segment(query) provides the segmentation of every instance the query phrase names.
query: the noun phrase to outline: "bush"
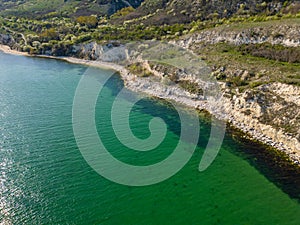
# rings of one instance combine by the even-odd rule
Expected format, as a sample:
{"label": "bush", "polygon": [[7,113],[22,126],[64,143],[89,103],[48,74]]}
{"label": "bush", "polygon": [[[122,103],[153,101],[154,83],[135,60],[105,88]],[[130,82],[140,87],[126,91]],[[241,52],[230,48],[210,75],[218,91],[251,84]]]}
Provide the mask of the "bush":
{"label": "bush", "polygon": [[77,44],[82,43],[88,41],[92,39],[92,36],[89,34],[85,34],[87,35],[82,35],[78,36],[75,42]]}
{"label": "bush", "polygon": [[113,19],[115,19],[123,17],[134,11],[134,8],[130,6],[131,7],[127,7],[122,9],[118,11],[110,17]]}
{"label": "bush", "polygon": [[24,46],[22,50],[24,51],[22,52],[28,52],[29,53],[32,47],[27,45],[25,46]]}
{"label": "bush", "polygon": [[40,37],[42,41],[47,42],[51,40],[59,40],[59,35],[54,28],[51,28],[46,30],[40,34]]}
{"label": "bush", "polygon": [[265,43],[261,44],[253,44],[243,45],[239,46],[238,51],[239,51],[245,54],[249,54],[253,56],[266,58],[267,59],[276,60],[282,62],[296,63],[300,63],[300,47],[287,47],[280,45],[273,45],[268,43]]}
{"label": "bush", "polygon": [[265,83],[261,81],[254,81],[250,83],[249,86],[250,88],[254,88],[259,86]]}
{"label": "bush", "polygon": [[201,89],[197,83],[189,81],[190,80],[182,80],[178,82],[179,86],[183,88],[185,90],[193,94],[202,95],[204,94],[203,90]]}
{"label": "bush", "polygon": [[243,86],[247,85],[247,82],[243,80],[242,80],[240,76],[235,76],[237,77],[233,77],[230,79],[230,83],[235,87]]}
{"label": "bush", "polygon": [[98,23],[98,21],[96,17],[92,16],[81,16],[77,18],[76,21],[77,22],[81,25],[85,25],[89,28],[96,28]]}
{"label": "bush", "polygon": [[142,63],[134,63],[127,67],[130,72],[135,75],[141,77],[148,77],[152,75],[152,73],[143,67]]}

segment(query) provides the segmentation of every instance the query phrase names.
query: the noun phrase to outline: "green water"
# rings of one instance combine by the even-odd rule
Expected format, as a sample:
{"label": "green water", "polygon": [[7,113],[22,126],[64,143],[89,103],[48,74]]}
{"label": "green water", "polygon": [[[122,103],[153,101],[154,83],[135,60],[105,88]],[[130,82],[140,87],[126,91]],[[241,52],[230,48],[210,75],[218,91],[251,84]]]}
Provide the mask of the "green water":
{"label": "green water", "polygon": [[[161,183],[144,187],[133,187],[123,186],[104,179],[88,166],[76,145],[72,127],[72,104],[77,85],[86,68],[78,65],[74,65],[59,61],[8,55],[0,53],[0,224],[300,224],[300,205],[298,201],[291,198],[248,162],[247,157],[243,157],[240,150],[248,147],[235,141],[228,135],[226,136],[221,151],[212,165],[204,172],[198,172],[198,166],[210,127],[204,118],[200,120],[201,126],[201,136],[199,145],[189,163],[173,177]],[[161,116],[170,123],[163,149],[145,154],[132,152],[122,146],[112,136],[107,112],[122,83],[118,76],[114,76],[102,92],[96,110],[96,118],[98,129],[104,130],[105,145],[115,150],[111,153],[116,157],[120,157],[122,161],[139,165],[150,164],[161,160],[171,152],[178,138],[178,115],[160,101],[149,99],[139,102],[132,112],[131,122],[133,131],[139,137],[147,136],[143,128],[153,116]],[[109,71],[95,69],[94,73],[104,77]]]}

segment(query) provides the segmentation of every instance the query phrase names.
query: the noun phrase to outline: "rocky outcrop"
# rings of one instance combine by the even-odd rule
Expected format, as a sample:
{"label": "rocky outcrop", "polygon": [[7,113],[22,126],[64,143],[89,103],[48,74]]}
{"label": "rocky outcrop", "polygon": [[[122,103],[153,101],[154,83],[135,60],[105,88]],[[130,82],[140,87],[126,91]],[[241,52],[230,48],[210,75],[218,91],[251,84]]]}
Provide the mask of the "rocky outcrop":
{"label": "rocky outcrop", "polygon": [[293,103],[298,106],[300,107],[300,88],[296,86],[279,83],[273,83],[267,86],[267,89],[271,91],[285,100],[286,102]]}
{"label": "rocky outcrop", "polygon": [[[234,89],[227,86],[226,82],[220,82],[224,94],[222,99],[224,112],[223,118],[229,121],[235,126],[252,136],[252,137],[286,152],[296,163],[300,164],[300,88],[293,85],[278,83],[270,83],[253,88],[249,88],[240,93],[238,89]],[[296,23],[292,23],[288,25],[274,22],[275,23],[261,23],[260,26],[234,28],[225,26],[206,30],[199,33],[183,37],[181,40],[172,42],[186,48],[191,49],[199,43],[203,45],[224,42],[235,45],[269,43],[275,45],[281,45],[291,47],[296,47],[300,46],[300,26]],[[232,77],[239,77],[241,81],[246,80],[252,76],[248,71],[241,69],[235,69],[232,73]],[[218,68],[212,72],[216,76],[221,76],[227,72],[226,68]],[[264,74],[263,67],[261,74]]]}
{"label": "rocky outcrop", "polygon": [[[245,132],[250,134],[252,137],[286,152],[296,163],[300,163],[300,140],[299,136],[300,130],[300,110],[299,105],[300,88],[290,85],[275,83],[274,84],[264,85],[255,90],[248,90],[242,93],[237,93],[230,98],[225,98],[223,99],[226,112],[229,121]],[[284,86],[284,89],[279,88]]]}
{"label": "rocky outcrop", "polygon": [[[149,78],[137,78],[136,76],[127,74],[125,82],[126,86],[134,91],[138,91],[162,98],[173,100],[192,107],[200,109],[206,109],[215,116],[220,119],[226,120],[230,122],[236,127],[251,135],[255,139],[259,140],[282,151],[286,152],[295,163],[300,163],[300,148],[299,137],[285,131],[280,123],[276,127],[275,119],[282,122],[284,115],[293,114],[293,115],[297,114],[292,125],[288,121],[284,124],[294,126],[293,129],[297,129],[299,135],[299,127],[300,121],[299,114],[300,110],[295,108],[289,108],[284,105],[288,102],[293,104],[298,101],[292,96],[279,103],[274,97],[277,96],[276,91],[272,92],[272,85],[281,86],[280,83],[269,85],[265,87],[270,95],[265,101],[262,96],[266,96],[266,90],[254,93],[250,91],[239,93],[230,98],[223,97],[216,102],[202,98],[194,98],[187,92],[174,85],[166,85],[160,82],[155,82]],[[274,116],[273,121],[263,121],[263,118],[270,113]],[[294,88],[291,84],[290,87],[286,87],[286,91],[289,88],[294,90]],[[284,113],[280,113],[284,107],[287,111]],[[296,96],[300,96],[299,89]],[[268,104],[270,99],[273,104]]]}
{"label": "rocky outcrop", "polygon": [[113,56],[112,51],[116,50],[113,48],[121,45],[117,42],[111,42],[105,45],[100,45],[95,42],[89,42],[91,43],[81,44],[73,46],[72,51],[73,55],[78,57],[81,58],[91,60],[100,60],[109,61],[109,59],[105,59],[102,57],[107,56],[108,56],[107,52],[111,52],[112,53],[108,55],[111,56]]}
{"label": "rocky outcrop", "polygon": [[300,46],[300,28],[299,24],[293,24],[289,25],[281,24],[276,25],[276,21],[274,25],[270,25],[266,24],[265,26],[245,28],[239,29],[234,29],[224,26],[217,28],[206,30],[202,32],[195,34],[186,37],[176,43],[182,46],[190,49],[192,45],[203,42],[209,44],[215,44],[221,42],[226,42],[237,45],[246,44],[259,44],[267,42],[273,44],[278,44],[286,46],[293,47]]}
{"label": "rocky outcrop", "polygon": [[[274,147],[286,153],[295,163],[300,164],[300,140],[299,136],[300,130],[300,112],[299,103],[300,89],[291,85],[277,83],[263,86],[254,91],[249,90],[242,93],[236,93],[230,97],[225,97],[225,90],[223,90],[223,97],[214,102],[214,99],[196,98],[186,91],[174,85],[166,85],[161,82],[155,82],[149,78],[139,78],[133,75],[127,75],[125,85],[132,90],[142,92],[165,99],[169,99],[199,109],[205,109],[218,118],[224,120],[228,121],[236,127],[249,134],[252,138]],[[157,74],[161,75],[158,70]]]}
{"label": "rocky outcrop", "polygon": [[6,45],[11,47],[15,45],[16,41],[15,40],[11,35],[7,34],[0,34],[0,44]]}

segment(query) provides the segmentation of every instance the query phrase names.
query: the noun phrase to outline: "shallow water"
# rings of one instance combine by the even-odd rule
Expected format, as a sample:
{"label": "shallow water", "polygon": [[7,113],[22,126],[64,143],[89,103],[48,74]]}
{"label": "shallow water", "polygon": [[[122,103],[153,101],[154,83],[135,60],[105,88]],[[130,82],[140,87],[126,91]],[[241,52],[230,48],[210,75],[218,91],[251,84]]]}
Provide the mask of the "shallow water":
{"label": "shallow water", "polygon": [[[0,223],[7,224],[300,224],[300,205],[298,199],[293,199],[263,174],[264,168],[261,164],[258,171],[243,154],[242,148],[250,148],[250,144],[237,143],[230,135],[226,135],[223,145],[214,163],[204,172],[199,172],[198,167],[210,129],[210,125],[206,118],[200,118],[201,128],[200,142],[192,158],[184,168],[168,180],[154,185],[143,187],[129,187],[114,183],[100,176],[84,160],[76,144],[72,126],[72,104],[76,88],[80,79],[86,70],[84,66],[70,64],[61,61],[8,55],[0,53]],[[141,138],[150,135],[142,128],[155,116],[160,116],[168,122],[169,130],[160,149],[142,154],[131,151],[121,145],[113,136],[109,115],[109,109],[118,91],[124,85],[116,74],[111,79],[99,97],[96,112],[97,128],[102,130],[103,141],[108,149],[113,149],[112,154],[125,162],[141,165],[147,165],[160,161],[170,154],[178,139],[178,114],[162,101],[150,98],[140,101],[131,113],[131,121],[133,132]],[[95,75],[104,76],[111,71],[94,69]]]}

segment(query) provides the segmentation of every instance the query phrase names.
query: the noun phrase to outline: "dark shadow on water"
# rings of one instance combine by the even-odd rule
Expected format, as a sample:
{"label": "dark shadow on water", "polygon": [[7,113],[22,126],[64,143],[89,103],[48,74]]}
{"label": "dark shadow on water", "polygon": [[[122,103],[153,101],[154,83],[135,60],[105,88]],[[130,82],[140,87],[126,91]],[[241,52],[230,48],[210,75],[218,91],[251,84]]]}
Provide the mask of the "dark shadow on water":
{"label": "dark shadow on water", "polygon": [[260,142],[252,140],[239,130],[228,125],[226,135],[230,138],[225,138],[224,145],[236,146],[233,148],[229,148],[232,152],[245,160],[254,167],[269,180],[290,196],[291,198],[296,199],[300,204],[300,166],[293,164],[286,154],[274,148]]}
{"label": "dark shadow on water", "polygon": [[[252,166],[254,167],[269,180],[290,196],[291,198],[296,199],[300,204],[300,167],[292,163],[285,154],[278,150],[256,141],[251,140],[241,131],[228,125],[226,130],[226,134],[224,139],[223,146],[231,146],[226,149],[245,160]],[[181,126],[178,114],[172,105],[165,100],[153,97],[145,97],[136,104],[138,110],[142,113],[150,115],[154,117],[161,117],[168,126],[169,130],[179,136],[180,136],[180,130]],[[211,124],[211,116],[206,112],[199,112],[200,135],[199,138],[198,147],[204,150],[209,139]],[[112,90],[113,95],[117,95],[124,86],[124,84],[119,75],[116,74],[110,78],[106,85],[108,87]]]}

